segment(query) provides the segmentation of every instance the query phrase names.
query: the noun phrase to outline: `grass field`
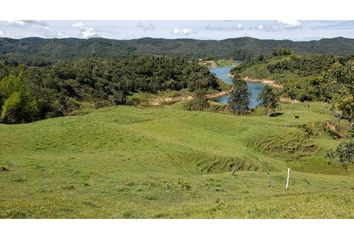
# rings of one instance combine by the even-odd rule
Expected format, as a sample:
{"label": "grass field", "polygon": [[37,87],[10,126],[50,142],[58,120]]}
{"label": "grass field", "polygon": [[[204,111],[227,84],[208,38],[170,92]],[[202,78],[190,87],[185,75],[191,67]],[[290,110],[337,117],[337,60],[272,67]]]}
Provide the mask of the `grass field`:
{"label": "grass field", "polygon": [[[275,118],[260,115],[237,117],[227,113],[191,112],[181,110],[178,103],[170,106],[151,108],[120,106],[100,109],[85,115],[64,117],[17,125],[0,125],[0,218],[7,218],[354,218],[354,191],[353,168],[349,169],[349,175],[335,162],[330,163],[325,156],[326,151],[335,147],[340,142],[334,139],[325,131],[319,130],[316,134],[308,136],[302,127],[317,123],[320,125],[333,118],[323,113],[326,105],[312,102],[309,109],[302,104],[283,105],[281,110],[284,114]],[[289,189],[285,190],[286,171],[289,166],[292,170]],[[229,173],[235,164],[237,169],[235,177]],[[268,170],[270,174],[271,186],[268,186]]]}

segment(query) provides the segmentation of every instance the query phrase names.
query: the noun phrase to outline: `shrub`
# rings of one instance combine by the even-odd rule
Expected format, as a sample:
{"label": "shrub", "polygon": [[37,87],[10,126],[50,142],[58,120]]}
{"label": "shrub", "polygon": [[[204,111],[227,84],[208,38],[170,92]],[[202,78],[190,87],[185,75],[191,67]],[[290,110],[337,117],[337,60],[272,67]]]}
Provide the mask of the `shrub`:
{"label": "shrub", "polygon": [[193,111],[202,111],[210,106],[205,96],[206,91],[203,89],[201,90],[196,90],[193,95],[193,99],[185,103],[184,107],[186,110]]}

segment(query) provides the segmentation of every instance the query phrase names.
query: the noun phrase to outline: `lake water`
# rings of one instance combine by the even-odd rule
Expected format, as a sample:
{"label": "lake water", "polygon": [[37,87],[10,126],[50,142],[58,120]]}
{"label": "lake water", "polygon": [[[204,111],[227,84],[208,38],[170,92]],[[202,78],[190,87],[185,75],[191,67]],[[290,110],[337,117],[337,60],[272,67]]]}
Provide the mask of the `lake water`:
{"label": "lake water", "polygon": [[[247,82],[248,87],[251,94],[250,97],[250,101],[249,108],[253,109],[254,108],[259,105],[259,101],[257,99],[265,84],[261,83]],[[210,72],[214,73],[216,77],[224,81],[224,82],[232,84],[232,78],[228,76],[229,73],[232,68],[233,67],[218,67],[216,68],[209,68]],[[227,103],[229,96],[224,96],[214,99],[214,101],[222,103]]]}

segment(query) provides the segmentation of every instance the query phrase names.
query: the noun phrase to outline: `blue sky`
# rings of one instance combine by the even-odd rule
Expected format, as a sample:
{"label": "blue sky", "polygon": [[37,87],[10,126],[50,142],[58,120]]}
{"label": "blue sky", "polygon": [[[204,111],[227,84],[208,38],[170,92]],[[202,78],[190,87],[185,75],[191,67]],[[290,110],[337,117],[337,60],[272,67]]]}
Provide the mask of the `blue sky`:
{"label": "blue sky", "polygon": [[246,36],[263,39],[288,39],[298,41],[317,40],[323,38],[343,37],[354,38],[354,21],[334,21],[330,20],[318,21],[284,20],[268,20],[264,21],[254,20],[235,20],[213,21],[140,21],[125,21],[121,20],[117,21],[66,21],[68,20],[50,21],[12,20],[5,21],[0,21],[0,37],[21,38],[29,37],[60,38],[72,37],[79,38],[86,38],[98,37],[114,39],[132,39],[145,37],[164,38],[182,38],[205,39],[213,39],[217,40],[229,38],[242,37]]}

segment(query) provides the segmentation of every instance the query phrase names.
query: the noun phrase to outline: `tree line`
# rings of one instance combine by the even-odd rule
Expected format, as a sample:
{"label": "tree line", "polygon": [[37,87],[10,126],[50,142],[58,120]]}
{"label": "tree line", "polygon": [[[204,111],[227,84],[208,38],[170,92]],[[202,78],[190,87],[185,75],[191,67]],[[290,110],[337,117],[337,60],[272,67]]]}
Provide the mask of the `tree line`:
{"label": "tree line", "polygon": [[93,102],[97,107],[121,104],[135,104],[126,97],[135,92],[141,92],[158,93],[159,91],[187,89],[192,92],[199,90],[206,92],[210,89],[219,90],[218,80],[205,66],[201,66],[198,61],[179,57],[140,56],[121,59],[101,59],[91,58],[65,62],[43,67],[26,67],[22,65],[14,66],[5,62],[0,63],[0,95],[1,123],[16,123],[29,122],[40,119],[66,115],[79,108],[79,102]]}
{"label": "tree line", "polygon": [[297,42],[286,40],[264,40],[247,37],[238,38],[226,39],[218,41],[212,40],[182,39],[164,39],[146,38],[127,40],[117,40],[100,38],[82,39],[69,38],[59,39],[26,38],[20,39],[0,38],[0,58],[3,57],[16,64],[25,63],[32,66],[45,66],[65,60],[72,60],[80,58],[94,57],[107,58],[124,58],[133,56],[150,55],[182,56],[192,58],[204,58],[211,56],[218,58],[228,59],[247,60],[255,58],[259,55],[269,56],[283,54],[288,54],[289,47],[297,54],[330,54],[342,56],[346,56],[354,52],[354,39],[342,38],[324,39],[316,41],[309,41]]}

